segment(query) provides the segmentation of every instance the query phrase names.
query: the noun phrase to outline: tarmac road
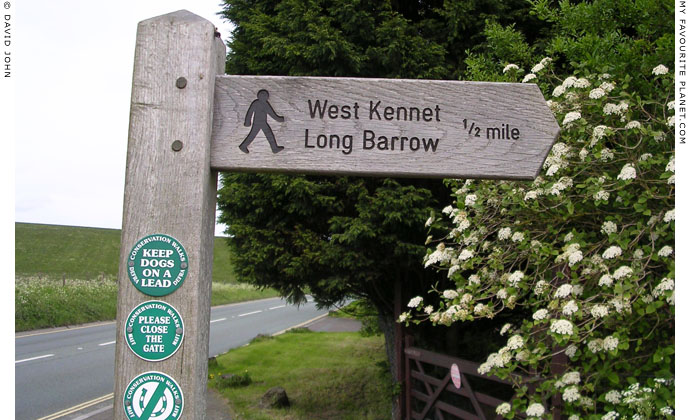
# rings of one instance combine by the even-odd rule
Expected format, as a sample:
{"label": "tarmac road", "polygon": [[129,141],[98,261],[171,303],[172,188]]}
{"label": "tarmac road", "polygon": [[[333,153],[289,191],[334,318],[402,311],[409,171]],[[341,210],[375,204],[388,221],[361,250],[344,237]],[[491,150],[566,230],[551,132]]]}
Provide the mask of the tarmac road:
{"label": "tarmac road", "polygon": [[[15,420],[36,420],[44,417],[55,418],[53,414],[88,401],[113,393],[114,377],[115,322],[97,324],[15,334]],[[211,313],[209,356],[214,356],[247,343],[258,334],[272,334],[292,327],[327,313],[327,310],[316,310],[314,302],[299,307],[286,304],[280,297],[256,301],[213,307]]]}

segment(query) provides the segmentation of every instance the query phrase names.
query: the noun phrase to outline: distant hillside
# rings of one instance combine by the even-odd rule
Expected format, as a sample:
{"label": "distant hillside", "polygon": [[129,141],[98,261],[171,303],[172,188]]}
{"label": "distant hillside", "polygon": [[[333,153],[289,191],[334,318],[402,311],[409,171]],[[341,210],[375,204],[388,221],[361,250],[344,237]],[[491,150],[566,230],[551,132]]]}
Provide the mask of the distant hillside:
{"label": "distant hillside", "polygon": [[[104,275],[113,278],[117,276],[121,231],[117,229],[108,229],[22,223],[15,223],[15,276],[26,277],[38,277],[61,278],[64,273],[68,278],[91,279]],[[213,282],[234,283],[235,279],[231,269],[229,249],[225,243],[226,238],[216,237],[214,247]]]}

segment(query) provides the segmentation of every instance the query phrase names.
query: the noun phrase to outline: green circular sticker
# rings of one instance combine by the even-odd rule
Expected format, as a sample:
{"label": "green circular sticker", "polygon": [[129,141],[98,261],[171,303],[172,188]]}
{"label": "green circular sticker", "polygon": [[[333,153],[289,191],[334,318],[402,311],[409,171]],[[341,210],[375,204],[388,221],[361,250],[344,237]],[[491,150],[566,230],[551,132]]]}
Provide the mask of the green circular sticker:
{"label": "green circular sticker", "polygon": [[128,316],[125,327],[125,339],[130,349],[139,357],[147,361],[158,361],[166,359],[171,356],[180,348],[184,335],[184,327],[182,319],[178,312],[174,307],[163,301],[147,301],[136,307]]}
{"label": "green circular sticker", "polygon": [[175,420],[180,418],[183,409],[184,401],[182,390],[173,378],[160,372],[152,371],[141,374],[133,379],[127,386],[123,399],[124,409],[127,419],[134,420]]}
{"label": "green circular sticker", "polygon": [[183,246],[173,237],[162,234],[153,234],[140,239],[132,249],[128,257],[128,275],[130,280],[139,291],[150,296],[164,296],[173,292],[182,285],[188,271],[188,258]]}

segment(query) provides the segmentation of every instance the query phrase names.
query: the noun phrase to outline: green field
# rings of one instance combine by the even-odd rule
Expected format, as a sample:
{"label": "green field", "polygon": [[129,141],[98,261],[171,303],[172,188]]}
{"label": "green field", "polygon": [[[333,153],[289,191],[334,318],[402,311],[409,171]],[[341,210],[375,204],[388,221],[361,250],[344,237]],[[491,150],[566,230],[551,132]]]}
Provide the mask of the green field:
{"label": "green field", "polygon": [[[114,319],[116,314],[118,262],[121,230],[20,223],[15,223],[15,330],[20,331],[40,328],[61,326]],[[215,237],[212,294],[212,305],[218,305],[276,296],[277,292],[273,290],[258,290],[252,286],[237,282],[232,271],[229,251],[224,238]]]}
{"label": "green field", "polygon": [[[217,358],[217,363],[211,362],[209,366],[209,385],[218,389],[229,401],[233,411],[233,418],[249,420],[367,420],[391,419],[391,398],[393,394],[389,372],[386,366],[386,356],[383,336],[363,337],[358,333],[318,333],[302,329],[275,337],[256,340],[248,346],[235,349]],[[276,386],[284,387],[292,406],[285,409],[265,409],[258,406],[261,396],[269,389]],[[234,374],[240,379],[250,379],[249,385],[223,386],[223,374]]]}
{"label": "green field", "polygon": [[[67,278],[87,280],[104,277],[117,278],[121,231],[116,229],[111,229],[20,223],[15,223],[15,276],[25,278],[30,277],[54,279],[61,279],[64,274]],[[221,283],[235,283],[235,278],[231,267],[229,249],[225,243],[226,239],[216,236],[214,246],[213,281]]]}

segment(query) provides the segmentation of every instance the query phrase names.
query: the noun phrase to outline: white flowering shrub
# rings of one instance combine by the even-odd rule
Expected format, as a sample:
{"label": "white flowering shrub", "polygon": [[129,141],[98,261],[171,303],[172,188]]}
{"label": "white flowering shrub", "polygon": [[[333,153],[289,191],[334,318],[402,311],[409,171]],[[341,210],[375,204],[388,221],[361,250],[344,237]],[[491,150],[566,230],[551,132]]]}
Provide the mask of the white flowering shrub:
{"label": "white flowering shrub", "polygon": [[[429,224],[430,233],[443,229],[447,234],[431,238],[425,266],[446,271],[457,287],[453,290],[438,291],[434,299],[413,298],[403,321],[443,325],[511,314],[515,317],[500,330],[504,346],[487,357],[478,372],[515,380],[516,399],[497,408],[497,412],[511,419],[518,412],[534,418],[547,418],[550,410],[546,402],[557,393],[562,397],[565,418],[590,419],[613,418],[665,418],[673,414],[675,268],[674,253],[675,210],[673,108],[673,73],[661,64],[647,74],[648,89],[643,93],[628,89],[628,80],[616,80],[608,74],[579,74],[558,80],[548,59],[540,61],[524,79],[516,65],[504,65],[505,81],[539,83],[563,132],[544,162],[542,174],[533,182],[481,181],[448,181],[457,200]],[[534,372],[543,381],[532,396],[511,374]],[[551,371],[553,356],[565,352],[569,361],[566,376]]]}

